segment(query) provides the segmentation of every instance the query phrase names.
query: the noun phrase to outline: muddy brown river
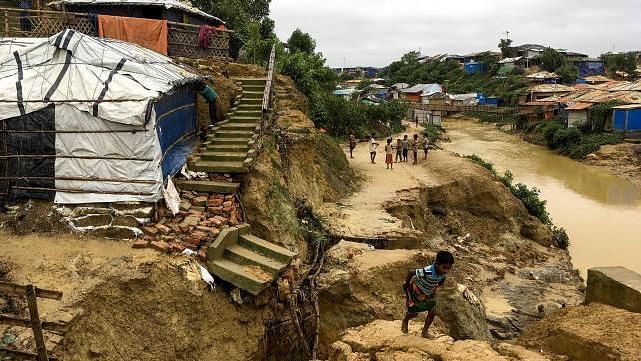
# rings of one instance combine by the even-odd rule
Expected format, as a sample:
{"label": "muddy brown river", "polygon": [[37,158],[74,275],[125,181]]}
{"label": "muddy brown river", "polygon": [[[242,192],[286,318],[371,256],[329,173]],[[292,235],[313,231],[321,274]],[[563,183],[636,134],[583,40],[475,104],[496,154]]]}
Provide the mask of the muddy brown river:
{"label": "muddy brown river", "polygon": [[603,266],[624,266],[641,274],[641,188],[628,180],[614,175],[607,170],[586,165],[556,154],[543,147],[527,143],[516,137],[497,130],[495,126],[477,123],[467,120],[449,119],[443,123],[452,142],[443,144],[443,148],[462,154],[476,154],[488,161],[492,162],[500,173],[508,168],[514,175],[515,181],[539,188],[542,196],[548,203],[548,210],[556,225],[566,228],[571,240],[570,253],[575,267],[579,269],[584,277],[588,268]]}

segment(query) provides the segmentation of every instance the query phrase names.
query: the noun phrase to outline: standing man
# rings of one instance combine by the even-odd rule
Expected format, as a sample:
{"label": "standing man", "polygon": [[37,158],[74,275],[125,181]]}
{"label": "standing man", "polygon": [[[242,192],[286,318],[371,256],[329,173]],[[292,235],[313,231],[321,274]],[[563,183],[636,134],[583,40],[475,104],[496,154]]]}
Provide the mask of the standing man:
{"label": "standing man", "polygon": [[409,140],[407,135],[404,135],[404,137],[402,143],[402,152],[403,162],[408,162],[409,143]]}
{"label": "standing man", "polygon": [[419,119],[418,115],[415,115],[415,127],[418,128],[419,123]]}
{"label": "standing man", "polygon": [[350,158],[353,159],[353,150],[355,149],[357,142],[357,141],[353,133],[349,135],[349,142]]}
{"label": "standing man", "polygon": [[373,164],[375,164],[375,160],[377,151],[377,149],[379,145],[375,140],[374,138],[374,134],[373,134],[370,136],[369,147],[371,162]]}

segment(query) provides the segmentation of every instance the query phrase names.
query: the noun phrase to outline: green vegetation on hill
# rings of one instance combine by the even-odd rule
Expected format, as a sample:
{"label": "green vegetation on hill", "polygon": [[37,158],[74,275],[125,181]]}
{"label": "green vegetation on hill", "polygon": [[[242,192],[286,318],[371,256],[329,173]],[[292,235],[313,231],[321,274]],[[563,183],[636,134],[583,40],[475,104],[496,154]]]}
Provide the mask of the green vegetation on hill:
{"label": "green vegetation on hill", "polygon": [[291,36],[286,44],[287,50],[278,56],[277,67],[279,72],[292,78],[298,89],[304,93],[310,100],[310,115],[317,127],[325,128],[333,137],[346,137],[352,132],[358,137],[363,138],[370,134],[374,134],[379,137],[386,136],[392,133],[401,131],[403,127],[401,123],[408,111],[408,107],[406,103],[398,101],[369,105],[347,100],[337,97],[332,94],[337,85],[338,77],[334,71],[327,67],[323,54],[315,51],[316,42],[312,39],[310,35],[298,29]]}
{"label": "green vegetation on hill", "polygon": [[508,103],[516,103],[518,95],[526,91],[527,83],[523,77],[515,74],[509,74],[497,77],[498,69],[498,57],[490,54],[479,56],[476,60],[487,64],[487,71],[482,73],[468,74],[464,71],[460,64],[454,61],[445,61],[435,60],[422,63],[419,61],[420,53],[416,52],[408,52],[398,61],[391,63],[381,76],[387,80],[388,85],[399,83],[417,84],[424,83],[435,83],[442,84],[449,93],[480,93],[497,96]]}

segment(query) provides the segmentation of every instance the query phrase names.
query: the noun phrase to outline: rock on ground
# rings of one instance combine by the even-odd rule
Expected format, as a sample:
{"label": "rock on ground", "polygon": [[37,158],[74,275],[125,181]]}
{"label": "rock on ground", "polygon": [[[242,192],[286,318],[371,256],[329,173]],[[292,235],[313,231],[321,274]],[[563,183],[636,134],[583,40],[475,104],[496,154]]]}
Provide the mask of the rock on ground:
{"label": "rock on ground", "polygon": [[526,349],[520,346],[508,344],[499,344],[494,346],[487,342],[472,340],[455,341],[450,336],[436,335],[434,339],[427,339],[420,337],[420,324],[411,325],[409,334],[405,335],[400,332],[401,321],[389,321],[377,320],[369,324],[347,330],[342,336],[340,340],[333,344],[329,360],[333,361],[376,360],[385,360],[398,361],[413,360],[466,361],[470,360],[481,361],[514,361],[518,360],[537,361],[547,361],[552,359],[540,354]]}
{"label": "rock on ground", "polygon": [[566,308],[558,311],[540,322],[535,324],[525,332],[520,341],[524,346],[540,348],[559,354],[568,356],[571,360],[592,361],[602,361],[607,360],[628,361],[639,360],[641,353],[641,314],[631,312],[600,304],[590,304],[592,305]]}

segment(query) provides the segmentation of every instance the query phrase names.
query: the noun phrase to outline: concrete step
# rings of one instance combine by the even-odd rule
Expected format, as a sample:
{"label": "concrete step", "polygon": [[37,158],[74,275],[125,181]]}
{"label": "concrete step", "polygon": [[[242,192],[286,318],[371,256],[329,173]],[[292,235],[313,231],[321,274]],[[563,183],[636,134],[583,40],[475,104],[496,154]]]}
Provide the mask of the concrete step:
{"label": "concrete step", "polygon": [[247,157],[247,151],[235,152],[229,152],[207,151],[199,155],[199,159],[203,161],[238,161],[243,162]]}
{"label": "concrete step", "polygon": [[225,258],[232,261],[237,264],[258,266],[270,275],[275,277],[279,272],[285,268],[288,264],[279,262],[273,259],[252,251],[237,244],[225,248]]}
{"label": "concrete step", "polygon": [[243,91],[242,95],[242,99],[258,99],[262,100],[264,96],[264,93],[262,92],[247,91]]}
{"label": "concrete step", "polygon": [[248,110],[252,110],[262,112],[262,103],[258,104],[239,104],[239,105],[236,109],[237,111]]}
{"label": "concrete step", "polygon": [[198,160],[192,167],[194,171],[202,172],[219,173],[246,173],[247,171],[245,167],[244,162],[240,161],[210,161]]}
{"label": "concrete step", "polygon": [[237,183],[215,181],[193,180],[176,180],[176,185],[179,189],[200,192],[216,193],[229,194],[233,194],[237,191],[241,184]]}
{"label": "concrete step", "polygon": [[253,117],[262,118],[262,111],[259,107],[259,109],[251,110],[240,110],[242,109],[236,110],[233,114],[233,115],[244,116]]}
{"label": "concrete step", "polygon": [[223,130],[227,130],[248,131],[255,132],[260,130],[260,122],[235,122],[231,121],[215,128],[215,131]]}
{"label": "concrete step", "polygon": [[267,274],[263,277],[255,272],[252,272],[250,268],[244,265],[237,264],[227,259],[222,258],[207,262],[209,271],[228,282],[255,295],[259,294],[262,291],[271,283],[272,279],[267,277]]}
{"label": "concrete step", "polygon": [[260,238],[250,234],[241,234],[238,240],[238,244],[257,253],[276,260],[283,263],[288,264],[295,255],[293,252]]}
{"label": "concrete step", "polygon": [[250,139],[242,138],[215,138],[217,139],[213,139],[206,144],[207,149],[208,148],[215,147],[219,145],[242,145],[247,146],[248,144],[251,145],[250,143]]}
{"label": "concrete step", "polygon": [[204,148],[206,152],[216,151],[223,152],[246,152],[250,149],[248,144],[209,144]]}
{"label": "concrete step", "polygon": [[252,137],[255,133],[254,131],[249,131],[229,130],[219,130],[215,132],[214,139],[223,138],[229,138],[248,139]]}
{"label": "concrete step", "polygon": [[266,85],[264,84],[257,85],[251,84],[243,84],[242,87],[243,91],[247,91],[264,92],[265,88]]}
{"label": "concrete step", "polygon": [[265,78],[235,78],[231,80],[233,80],[239,82],[241,82],[243,86],[248,85],[262,85],[263,87],[266,85],[267,79]]}
{"label": "concrete step", "polygon": [[261,119],[263,118],[252,116],[235,115],[230,118],[229,119],[230,122],[237,123],[259,123],[263,120]]}
{"label": "concrete step", "polygon": [[262,106],[263,99],[261,98],[242,98],[239,104],[239,108],[243,106],[244,105],[258,105]]}

